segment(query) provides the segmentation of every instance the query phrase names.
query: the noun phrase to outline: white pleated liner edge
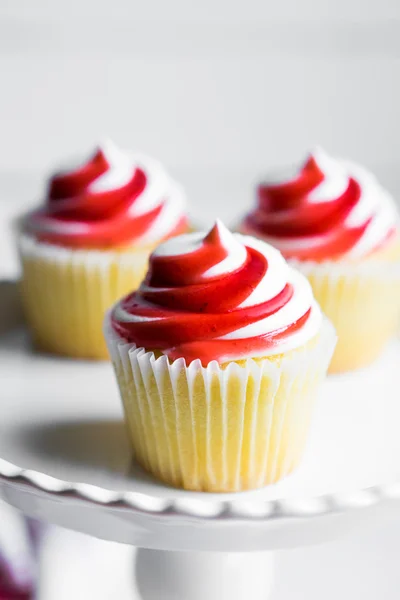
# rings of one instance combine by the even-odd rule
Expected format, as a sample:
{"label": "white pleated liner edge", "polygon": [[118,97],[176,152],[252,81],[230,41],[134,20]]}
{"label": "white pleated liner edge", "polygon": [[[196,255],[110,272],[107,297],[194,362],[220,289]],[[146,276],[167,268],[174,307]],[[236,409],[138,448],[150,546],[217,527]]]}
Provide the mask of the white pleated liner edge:
{"label": "white pleated liner edge", "polygon": [[[272,362],[264,360],[261,365],[251,358],[249,358],[239,364],[232,360],[227,368],[222,368],[216,360],[210,362],[207,367],[203,367],[199,359],[192,361],[188,367],[184,358],[177,359],[171,362],[165,355],[156,358],[153,351],[147,351],[142,347],[138,347],[133,343],[127,342],[116,333],[111,322],[112,308],[106,315],[104,322],[104,333],[111,357],[119,362],[121,354],[129,356],[131,362],[133,358],[146,365],[146,369],[156,370],[160,368],[167,368],[174,377],[175,371],[181,372],[183,366],[193,377],[200,370],[205,374],[210,375],[219,372],[227,377],[232,371],[238,374],[252,372],[253,374],[268,369],[270,374],[278,373],[283,369]],[[333,326],[329,320],[324,317],[321,329],[319,343],[309,351],[319,356],[326,350],[326,361],[330,360],[329,347],[336,343],[336,335]],[[303,366],[299,360],[294,361],[289,357],[282,360],[281,365],[290,362],[294,374],[302,370]]]}
{"label": "white pleated liner edge", "polygon": [[[207,402],[211,398],[210,386],[216,375],[219,378],[222,392],[221,397],[226,398],[224,391],[231,376],[237,377],[245,399],[247,382],[250,376],[260,385],[262,377],[266,375],[271,382],[273,398],[279,386],[281,374],[285,373],[287,385],[292,385],[298,375],[303,374],[305,379],[310,372],[310,365],[315,373],[323,373],[327,370],[334,348],[336,337],[333,327],[328,320],[324,319],[319,341],[316,346],[302,356],[297,355],[295,360],[291,357],[284,358],[279,365],[267,360],[259,363],[250,358],[239,364],[232,362],[222,370],[217,361],[210,362],[206,368],[202,366],[200,360],[195,360],[188,366],[183,358],[170,362],[166,356],[156,358],[153,352],[148,352],[143,348],[137,348],[134,344],[128,343],[117,335],[110,322],[110,315],[107,315],[104,328],[105,335],[112,361],[117,372],[122,370],[125,382],[140,379],[146,388],[146,384],[153,375],[158,385],[164,380],[164,376],[167,372],[173,389],[176,390],[177,381],[182,369],[186,370],[188,389],[192,390],[196,376],[201,372],[207,392]],[[254,488],[262,486],[271,450],[265,450],[265,468],[260,468]],[[236,482],[230,487],[230,491],[240,491],[240,449],[238,449],[236,476]],[[291,464],[286,461],[294,458],[289,456],[280,468],[280,478],[291,471]],[[276,462],[280,451],[279,446],[272,453],[274,457],[274,464],[269,467],[272,474],[277,467]],[[208,479],[214,481],[212,458],[206,468],[209,468]],[[121,390],[121,395],[125,408],[127,399],[124,394],[134,393],[134,390]],[[144,446],[144,455],[148,455],[146,448],[148,441],[143,439],[135,442]],[[181,467],[178,474],[174,472],[171,478],[178,480],[183,471]],[[312,411],[313,400],[308,407],[304,406],[304,412]],[[298,433],[300,438],[308,432],[302,430]],[[128,421],[130,416],[125,409],[126,417]],[[196,473],[189,478],[196,480]],[[273,422],[270,416],[269,428]],[[170,461],[171,471],[175,469]],[[193,430],[192,436],[196,437]],[[256,424],[253,418],[254,428]]]}

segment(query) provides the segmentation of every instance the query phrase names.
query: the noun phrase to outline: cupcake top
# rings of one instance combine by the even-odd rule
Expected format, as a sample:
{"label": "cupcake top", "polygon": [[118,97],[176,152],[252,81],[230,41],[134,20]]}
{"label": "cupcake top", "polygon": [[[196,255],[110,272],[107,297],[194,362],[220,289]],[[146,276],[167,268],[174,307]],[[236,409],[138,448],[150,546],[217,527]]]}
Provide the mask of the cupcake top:
{"label": "cupcake top", "polygon": [[348,259],[361,259],[381,248],[399,229],[399,218],[394,201],[388,192],[384,190],[375,177],[362,167],[351,162],[332,158],[319,148],[310,154],[300,169],[277,180],[268,180],[258,186],[258,205],[245,219],[241,227],[242,232],[255,235],[274,245],[288,258],[317,261]]}
{"label": "cupcake top", "polygon": [[310,286],[305,277],[288,265],[278,251],[264,242],[251,237],[229,232],[218,220],[210,232],[184,234],[161,244],[151,256],[148,273],[140,288],[120,301],[111,312],[111,324],[116,333],[126,341],[149,350],[158,351],[173,360],[183,357],[188,364],[198,358],[205,367],[211,360],[222,362],[281,353],[304,344],[317,334],[321,324],[321,312],[313,297]]}
{"label": "cupcake top", "polygon": [[133,155],[124,152],[108,142],[99,147],[89,159],[78,167],[56,173],[50,180],[44,206],[30,214],[25,221],[24,229],[42,241],[62,246],[81,248],[114,248],[133,244],[143,246],[152,245],[172,235],[180,233],[187,229],[187,220],[185,214],[185,197],[181,186],[172,179],[158,162],[145,156]]}

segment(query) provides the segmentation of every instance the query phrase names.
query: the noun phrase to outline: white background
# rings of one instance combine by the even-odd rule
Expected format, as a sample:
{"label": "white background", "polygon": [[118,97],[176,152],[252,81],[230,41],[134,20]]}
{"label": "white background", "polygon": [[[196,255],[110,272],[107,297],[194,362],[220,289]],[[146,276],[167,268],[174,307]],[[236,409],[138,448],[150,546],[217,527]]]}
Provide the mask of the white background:
{"label": "white background", "polygon": [[[359,160],[377,172],[389,188],[399,192],[400,135],[398,121],[400,102],[400,2],[396,0],[240,0],[168,0],[115,0],[105,3],[98,0],[2,0],[0,7],[0,196],[10,214],[38,197],[41,178],[48,169],[69,157],[89,150],[97,140],[107,135],[123,146],[148,152],[164,161],[185,182],[198,219],[218,203],[217,213],[229,220],[244,210],[251,197],[251,186],[259,174],[275,166],[298,160],[316,142],[332,152]],[[400,523],[387,524],[331,545],[281,554],[274,600],[398,599],[400,580],[398,558],[400,547]],[[44,550],[41,600],[128,598],[131,557],[127,549],[66,534],[66,539],[52,533]],[[1,262],[11,266],[11,255]]]}
{"label": "white background", "polygon": [[[28,173],[39,174],[69,157],[90,150],[97,140],[107,135],[123,146],[146,151],[160,158],[183,179],[195,204],[214,194],[223,210],[230,201],[227,179],[240,186],[243,204],[249,201],[247,195],[256,176],[273,167],[300,160],[308,149],[319,142],[330,152],[356,159],[377,171],[388,187],[396,191],[400,148],[398,117],[400,102],[400,3],[396,0],[204,0],[198,2],[187,0],[115,0],[106,3],[99,0],[3,0],[0,5],[0,169],[9,177]],[[35,185],[30,194],[38,194]]]}

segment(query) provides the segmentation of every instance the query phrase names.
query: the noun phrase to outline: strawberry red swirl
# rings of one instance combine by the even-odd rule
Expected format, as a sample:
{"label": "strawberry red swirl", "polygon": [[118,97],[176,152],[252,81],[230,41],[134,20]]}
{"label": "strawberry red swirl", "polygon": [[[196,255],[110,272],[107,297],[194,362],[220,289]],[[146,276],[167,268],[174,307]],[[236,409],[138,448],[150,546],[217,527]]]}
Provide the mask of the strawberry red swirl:
{"label": "strawberry red swirl", "polygon": [[280,353],[304,344],[319,331],[321,320],[321,313],[313,298],[309,284],[303,276],[288,265],[279,252],[263,242],[250,237],[231,233],[218,221],[208,234],[198,233],[187,234],[165,242],[152,254],[148,273],[141,287],[118,303],[112,311],[111,322],[116,333],[126,341],[149,350],[157,350],[173,359],[184,358],[188,364],[198,358],[205,367],[212,359],[219,362]]}
{"label": "strawberry red swirl", "polygon": [[352,163],[333,159],[322,151],[318,150],[310,155],[298,173],[287,180],[265,182],[258,186],[258,206],[246,218],[241,228],[243,232],[255,235],[274,245],[288,258],[318,261],[339,259],[345,256],[357,259],[371,253],[385,243],[398,230],[398,216],[394,201],[373,176],[360,166]]}
{"label": "strawberry red swirl", "polygon": [[153,244],[170,236],[187,231],[187,220],[185,214],[185,199],[183,191],[179,185],[172,180],[160,164],[148,157],[134,156],[124,153],[109,142],[98,149],[86,163],[72,170],[58,173],[50,180],[45,206],[30,214],[26,221],[26,230],[36,236],[39,240],[61,246],[81,248],[103,248],[125,246],[133,243],[141,245]]}

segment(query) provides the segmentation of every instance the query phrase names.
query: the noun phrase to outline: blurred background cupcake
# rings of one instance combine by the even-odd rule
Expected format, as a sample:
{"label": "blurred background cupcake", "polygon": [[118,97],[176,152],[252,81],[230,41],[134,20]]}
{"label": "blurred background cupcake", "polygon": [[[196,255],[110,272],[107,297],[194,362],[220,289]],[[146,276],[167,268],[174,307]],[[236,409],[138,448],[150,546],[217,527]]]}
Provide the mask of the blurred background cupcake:
{"label": "blurred background cupcake", "polygon": [[250,233],[274,245],[288,259],[307,276],[322,310],[332,320],[338,335],[338,343],[330,368],[331,372],[347,371],[368,365],[377,357],[398,326],[400,314],[400,219],[394,200],[371,173],[353,162],[332,158],[319,148],[309,155],[303,165],[275,178],[268,179],[257,187],[257,206],[245,217],[240,227],[241,232]]}
{"label": "blurred background cupcake", "polygon": [[281,479],[296,468],[303,454],[318,387],[326,372],[336,340],[332,325],[323,317],[305,277],[287,265],[281,254],[272,247],[254,238],[231,233],[218,221],[210,231],[183,235],[160,245],[151,256],[149,270],[141,288],[120,301],[106,318],[105,331],[120,389],[131,439],[138,462],[150,472],[170,484],[188,489],[221,492],[258,488]]}
{"label": "blurred background cupcake", "polygon": [[102,323],[105,312],[119,297],[138,286],[147,268],[149,254],[160,241],[188,230],[184,191],[157,161],[147,157],[123,152],[108,141],[99,147],[86,162],[78,166],[56,173],[50,180],[43,206],[27,215],[20,221],[18,245],[22,264],[22,294],[26,317],[36,346],[44,351],[80,358],[103,359],[108,357],[102,334]]}

